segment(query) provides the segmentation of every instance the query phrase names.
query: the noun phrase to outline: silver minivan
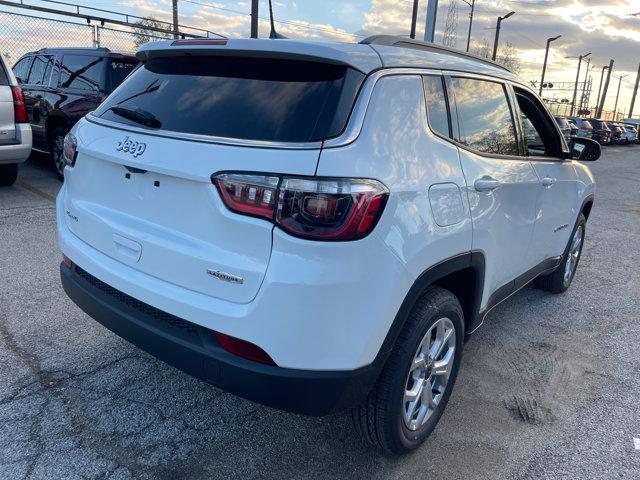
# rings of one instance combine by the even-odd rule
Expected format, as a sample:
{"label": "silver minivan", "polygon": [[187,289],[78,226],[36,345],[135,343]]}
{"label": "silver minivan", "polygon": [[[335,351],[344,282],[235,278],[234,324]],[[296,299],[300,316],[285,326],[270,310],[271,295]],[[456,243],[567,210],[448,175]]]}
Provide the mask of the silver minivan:
{"label": "silver minivan", "polygon": [[11,69],[6,66],[4,59],[0,55],[0,187],[12,185],[16,181],[18,170],[18,163],[24,162],[30,154],[32,146],[32,132],[28,121],[26,107],[23,93],[17,82]]}

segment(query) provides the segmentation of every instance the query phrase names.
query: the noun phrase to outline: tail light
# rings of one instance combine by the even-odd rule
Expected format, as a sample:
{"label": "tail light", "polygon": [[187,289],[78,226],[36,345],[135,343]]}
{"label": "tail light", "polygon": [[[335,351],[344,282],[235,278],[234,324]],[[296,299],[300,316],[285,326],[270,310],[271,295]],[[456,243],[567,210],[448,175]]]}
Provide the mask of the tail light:
{"label": "tail light", "polygon": [[76,137],[72,133],[68,133],[65,137],[63,147],[63,157],[64,161],[68,166],[72,167],[75,165],[77,154],[77,141]]}
{"label": "tail light", "polygon": [[263,349],[252,343],[218,332],[214,332],[214,335],[222,348],[232,354],[248,360],[268,365],[277,366],[273,360]]}
{"label": "tail light", "polygon": [[27,113],[24,94],[22,90],[19,86],[12,86],[11,88],[13,100],[14,110],[14,119],[15,123],[27,123],[28,121]]}
{"label": "tail light", "polygon": [[285,177],[222,173],[212,178],[219,191],[226,206],[234,212],[268,219],[290,234],[307,239],[322,240],[354,240],[362,238],[372,231],[383,211],[388,195],[386,187],[376,180],[364,179],[348,179]]}

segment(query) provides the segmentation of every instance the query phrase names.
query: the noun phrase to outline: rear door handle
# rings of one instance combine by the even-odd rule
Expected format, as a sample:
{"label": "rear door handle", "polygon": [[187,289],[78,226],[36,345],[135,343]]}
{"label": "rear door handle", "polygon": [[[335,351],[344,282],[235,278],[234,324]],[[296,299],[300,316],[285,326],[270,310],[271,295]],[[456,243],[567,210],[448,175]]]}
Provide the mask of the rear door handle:
{"label": "rear door handle", "polygon": [[541,180],[543,186],[548,188],[555,184],[557,180],[554,178],[547,176]]}
{"label": "rear door handle", "polygon": [[475,180],[474,185],[475,190],[479,192],[490,192],[494,190],[500,186],[500,181],[492,177],[488,176],[483,176]]}

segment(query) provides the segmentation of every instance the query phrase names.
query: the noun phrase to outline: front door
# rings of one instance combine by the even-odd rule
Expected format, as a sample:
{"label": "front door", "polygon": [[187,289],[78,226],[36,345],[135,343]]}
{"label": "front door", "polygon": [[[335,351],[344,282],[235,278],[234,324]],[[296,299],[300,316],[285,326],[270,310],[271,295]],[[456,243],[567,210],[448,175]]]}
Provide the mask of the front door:
{"label": "front door", "polygon": [[514,91],[521,120],[525,131],[530,133],[524,136],[526,154],[540,180],[540,190],[531,253],[539,263],[559,257],[563,254],[578,215],[578,209],[581,205],[573,160],[563,160],[563,150],[566,150],[561,134],[554,121],[537,97],[527,90],[515,87]]}

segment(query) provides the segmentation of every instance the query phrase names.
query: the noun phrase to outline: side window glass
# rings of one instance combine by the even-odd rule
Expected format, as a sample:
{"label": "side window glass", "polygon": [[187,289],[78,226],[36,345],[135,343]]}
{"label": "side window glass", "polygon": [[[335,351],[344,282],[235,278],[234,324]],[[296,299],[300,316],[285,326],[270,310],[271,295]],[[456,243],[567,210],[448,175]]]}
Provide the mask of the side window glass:
{"label": "side window glass", "polygon": [[547,114],[544,108],[534,96],[523,90],[516,88],[515,90],[523,126],[527,157],[553,157],[560,158],[562,155],[562,140],[555,126],[555,120]]}
{"label": "side window glass", "polygon": [[423,77],[428,118],[431,129],[436,132],[446,137],[450,137],[449,118],[449,114],[447,106],[447,101],[442,77],[438,76],[430,76],[428,75]]}
{"label": "side window glass", "polygon": [[501,155],[518,155],[518,148],[514,124],[504,85],[493,81],[454,77],[451,80],[455,95],[461,132],[458,141],[472,149],[482,153]]}
{"label": "side window glass", "polygon": [[65,55],[62,62],[60,76],[60,87],[94,91],[99,91],[103,72],[104,58],[84,55]]}
{"label": "side window glass", "polygon": [[48,85],[51,71],[53,58],[49,56],[38,55],[34,57],[28,78],[27,83],[31,85]]}
{"label": "side window glass", "polygon": [[14,65],[13,70],[16,79],[19,84],[26,84],[31,64],[33,57],[29,56],[30,57],[25,57],[20,60]]}

